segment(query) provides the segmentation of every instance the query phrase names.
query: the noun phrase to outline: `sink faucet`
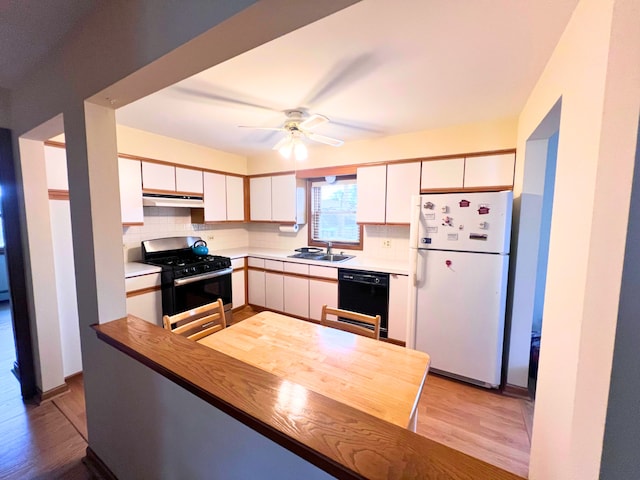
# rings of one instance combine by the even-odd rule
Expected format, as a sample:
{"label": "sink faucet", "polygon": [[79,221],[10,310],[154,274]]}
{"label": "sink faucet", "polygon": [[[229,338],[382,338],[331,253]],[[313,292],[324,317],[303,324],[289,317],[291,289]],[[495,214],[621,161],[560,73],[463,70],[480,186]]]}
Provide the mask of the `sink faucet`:
{"label": "sink faucet", "polygon": [[328,255],[332,255],[332,242],[328,241],[327,244],[327,250],[326,254]]}

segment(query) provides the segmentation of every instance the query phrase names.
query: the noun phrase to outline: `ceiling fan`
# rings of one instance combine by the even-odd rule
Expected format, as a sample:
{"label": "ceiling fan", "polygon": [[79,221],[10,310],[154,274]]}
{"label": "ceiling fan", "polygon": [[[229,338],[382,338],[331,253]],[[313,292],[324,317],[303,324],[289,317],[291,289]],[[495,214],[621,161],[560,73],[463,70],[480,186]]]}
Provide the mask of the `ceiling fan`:
{"label": "ceiling fan", "polygon": [[305,118],[305,113],[301,110],[285,110],[286,119],[282,127],[262,127],[240,126],[243,128],[250,128],[285,132],[285,136],[281,139],[273,146],[273,150],[278,150],[283,157],[290,158],[292,152],[297,160],[305,160],[307,157],[307,148],[303,141],[306,139],[316,142],[336,147],[342,145],[344,141],[315,133],[312,130],[321,125],[330,122],[328,118],[319,114],[312,114]]}

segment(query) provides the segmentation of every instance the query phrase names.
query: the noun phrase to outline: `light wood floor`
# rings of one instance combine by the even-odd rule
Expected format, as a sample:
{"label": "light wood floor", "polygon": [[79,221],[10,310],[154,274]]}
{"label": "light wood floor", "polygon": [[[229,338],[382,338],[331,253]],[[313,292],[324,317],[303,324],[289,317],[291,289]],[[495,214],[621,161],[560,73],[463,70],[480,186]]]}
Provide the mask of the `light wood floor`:
{"label": "light wood floor", "polygon": [[[24,404],[20,397],[18,382],[10,372],[14,359],[11,326],[6,305],[0,304],[0,446],[0,479],[91,479],[91,474],[81,461],[85,453],[87,434],[82,376],[69,378],[70,392],[39,406]],[[513,398],[430,374],[418,406],[418,433],[524,477],[527,478],[530,444],[530,428],[533,411],[533,402]],[[248,308],[234,315],[234,323],[256,313]]]}

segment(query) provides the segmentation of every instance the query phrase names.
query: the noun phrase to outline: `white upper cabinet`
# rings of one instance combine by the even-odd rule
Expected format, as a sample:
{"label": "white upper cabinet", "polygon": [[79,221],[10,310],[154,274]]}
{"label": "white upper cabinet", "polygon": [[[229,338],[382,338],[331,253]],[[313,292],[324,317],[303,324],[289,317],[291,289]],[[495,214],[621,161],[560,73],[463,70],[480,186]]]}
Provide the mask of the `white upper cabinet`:
{"label": "white upper cabinet", "polygon": [[179,167],[175,167],[175,173],[176,189],[178,192],[199,194],[203,194],[203,172],[199,170]]}
{"label": "white upper cabinet", "polygon": [[464,187],[511,187],[513,183],[515,160],[515,153],[502,154],[481,156],[467,157],[465,163]]}
{"label": "white upper cabinet", "polygon": [[286,223],[295,223],[302,224],[306,222],[305,199],[306,192],[304,180],[296,179],[294,174],[256,177],[250,179],[250,220],[255,221],[270,221]]}
{"label": "white upper cabinet", "polygon": [[408,162],[357,168],[358,202],[356,218],[358,223],[382,224],[410,224],[410,204],[411,196],[420,192],[420,162]]}
{"label": "white upper cabinet", "polygon": [[142,174],[143,188],[147,190],[158,190],[170,192],[175,192],[176,190],[175,166],[142,161]]}
{"label": "white upper cabinet", "polygon": [[422,190],[437,190],[458,189],[463,187],[463,181],[465,170],[465,158],[454,158],[452,159],[434,160],[422,162],[421,187]]}
{"label": "white upper cabinet", "polygon": [[141,225],[144,221],[142,191],[141,162],[138,160],[128,159],[119,157],[118,159],[121,212],[121,220],[124,225]]}
{"label": "white upper cabinet", "polygon": [[45,145],[44,150],[48,189],[53,190],[59,190],[68,191],[67,161],[66,160],[66,150],[62,148]]}
{"label": "white upper cabinet", "polygon": [[250,179],[250,219],[253,221],[271,221],[271,177],[255,177]]}
{"label": "white upper cabinet", "polygon": [[226,197],[227,219],[229,221],[245,221],[244,194],[244,181],[242,177],[226,175],[225,177],[226,191]]}
{"label": "white upper cabinet", "polygon": [[204,222],[239,221],[244,221],[244,185],[242,177],[232,176],[210,172],[203,172],[204,188]]}
{"label": "white upper cabinet", "polygon": [[204,182],[204,216],[205,222],[223,221],[227,220],[226,187],[225,175],[205,171],[203,176]]}
{"label": "white upper cabinet", "polygon": [[386,165],[378,165],[380,166],[361,167],[357,169],[357,179],[358,201],[356,216],[357,223],[385,224],[385,216],[386,204]]}
{"label": "white upper cabinet", "polygon": [[271,176],[272,187],[271,185],[272,197],[271,209],[272,211],[272,221],[293,222],[296,218],[296,211],[297,203],[295,200],[296,179],[294,175]]}
{"label": "white upper cabinet", "polygon": [[420,189],[420,162],[405,163],[389,164],[387,168],[386,197],[386,224],[410,224],[411,200],[411,196],[419,193]]}

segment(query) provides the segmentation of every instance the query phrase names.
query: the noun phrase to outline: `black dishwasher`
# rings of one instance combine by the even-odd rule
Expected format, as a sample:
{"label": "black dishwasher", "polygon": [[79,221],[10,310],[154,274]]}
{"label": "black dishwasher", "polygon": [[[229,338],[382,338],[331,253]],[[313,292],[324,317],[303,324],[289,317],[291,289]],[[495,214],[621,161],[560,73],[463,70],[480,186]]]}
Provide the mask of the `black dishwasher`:
{"label": "black dishwasher", "polygon": [[[338,308],[365,314],[381,316],[380,338],[388,338],[388,317],[389,295],[389,274],[385,273],[343,269],[338,269]],[[341,318],[342,321],[358,324],[360,322]]]}

